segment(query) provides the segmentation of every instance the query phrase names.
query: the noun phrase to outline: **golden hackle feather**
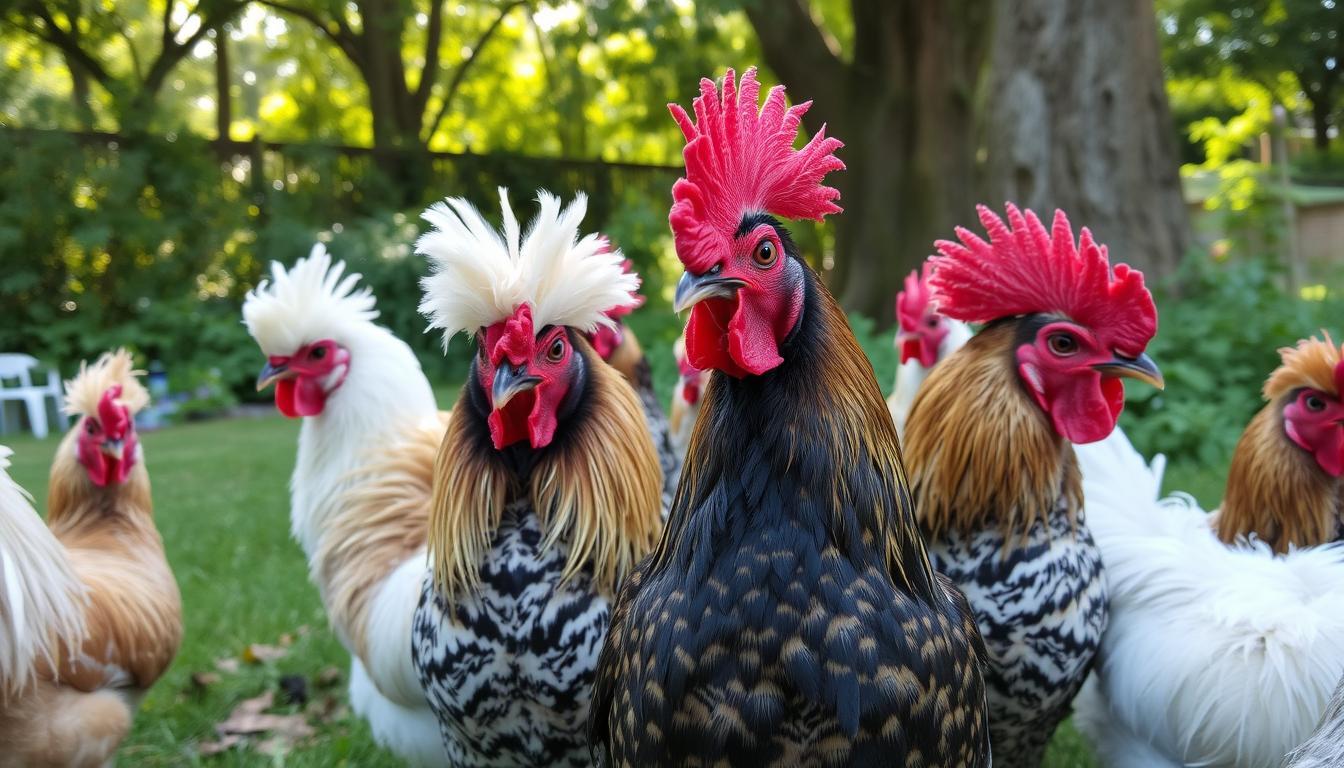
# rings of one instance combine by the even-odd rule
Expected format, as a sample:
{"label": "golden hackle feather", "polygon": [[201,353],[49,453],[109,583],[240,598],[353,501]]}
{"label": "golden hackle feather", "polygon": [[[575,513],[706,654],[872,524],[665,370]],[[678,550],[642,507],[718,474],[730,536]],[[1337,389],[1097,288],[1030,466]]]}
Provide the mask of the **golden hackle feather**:
{"label": "golden hackle feather", "polygon": [[[826,385],[799,391],[799,397],[811,399],[797,402],[798,413],[814,416],[806,421],[806,429],[791,431],[788,462],[818,444],[830,447],[829,465],[842,469],[867,462],[881,468],[880,476],[892,486],[890,498],[909,498],[910,485],[902,458],[901,444],[869,362],[851,330],[846,316],[828,292],[817,290],[818,347],[826,351],[810,363],[820,369],[815,378]],[[869,517],[873,528],[863,534],[865,544],[881,550],[890,576],[905,589],[934,582],[923,540],[912,519],[900,514],[900,510],[874,509]],[[729,405],[728,395],[718,383],[721,373],[715,373],[702,395],[702,410],[694,426],[673,508],[679,508],[684,494],[703,499],[700,488],[713,467],[707,454],[708,432],[716,427],[716,411]],[[846,473],[836,472],[830,479],[828,507],[841,527],[849,502]],[[664,536],[656,557],[659,562],[671,555],[672,535]],[[905,570],[912,563],[924,573],[912,574]]]}
{"label": "golden hackle feather", "polygon": [[573,432],[544,452],[530,472],[527,488],[514,488],[497,452],[472,450],[472,429],[465,419],[452,419],[436,458],[429,528],[429,549],[436,591],[449,597],[474,590],[479,584],[478,566],[490,549],[492,537],[512,496],[525,493],[543,527],[543,550],[563,541],[570,547],[562,577],[567,580],[590,568],[599,591],[614,597],[616,586],[653,547],[661,530],[661,471],[637,397],[619,373],[601,361],[584,340],[574,346],[588,361],[590,403],[583,419],[568,426]]}
{"label": "golden hackle feather", "polygon": [[1009,360],[1016,323],[1004,322],[989,326],[931,372],[916,397],[906,427],[904,448],[907,468],[915,491],[917,516],[924,531],[936,539],[951,531],[967,534],[997,524],[1011,542],[1014,535],[1023,535],[1054,508],[1062,495],[1071,519],[1083,503],[1081,479],[1072,447],[1052,429],[1043,411],[1028,397]]}
{"label": "golden hackle feather", "polygon": [[1290,440],[1285,431],[1282,412],[1293,392],[1306,386],[1339,398],[1338,373],[1342,351],[1325,332],[1324,339],[1310,338],[1280,350],[1282,363],[1268,378],[1262,391],[1269,403],[1258,412],[1239,439],[1230,466],[1223,504],[1212,520],[1219,539],[1229,544],[1252,534],[1282,553],[1291,546],[1299,548],[1320,545],[1334,540],[1344,507],[1344,483],[1322,472],[1312,456]]}
{"label": "golden hackle feather", "polygon": [[370,605],[384,579],[424,544],[429,515],[435,458],[451,418],[450,412],[440,412],[438,421],[402,432],[393,444],[372,446],[368,461],[351,475],[356,480],[335,506],[339,509],[330,522],[311,563],[312,575],[320,590],[331,623],[359,657],[364,658],[367,650],[366,637]]}

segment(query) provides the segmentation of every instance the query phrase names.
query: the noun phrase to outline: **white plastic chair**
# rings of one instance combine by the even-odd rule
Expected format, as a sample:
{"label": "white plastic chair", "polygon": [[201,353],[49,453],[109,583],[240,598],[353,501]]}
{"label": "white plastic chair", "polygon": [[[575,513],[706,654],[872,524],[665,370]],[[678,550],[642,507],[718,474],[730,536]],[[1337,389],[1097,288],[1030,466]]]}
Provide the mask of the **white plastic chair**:
{"label": "white plastic chair", "polygon": [[[34,435],[40,439],[46,437],[48,430],[46,400],[50,397],[56,408],[56,413],[60,413],[62,391],[59,373],[53,368],[47,368],[47,379],[45,385],[33,385],[32,371],[40,366],[39,361],[31,356],[20,354],[0,354],[0,431],[3,431],[4,405],[7,401],[21,401],[25,403],[29,422]],[[17,381],[17,386],[10,386],[11,381]]]}

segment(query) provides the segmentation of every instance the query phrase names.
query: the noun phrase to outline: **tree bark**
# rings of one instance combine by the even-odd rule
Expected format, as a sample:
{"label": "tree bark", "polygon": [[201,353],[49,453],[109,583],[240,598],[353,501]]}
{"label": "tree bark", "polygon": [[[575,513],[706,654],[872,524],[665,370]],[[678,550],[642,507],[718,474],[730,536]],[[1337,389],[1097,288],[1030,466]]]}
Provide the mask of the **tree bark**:
{"label": "tree bark", "polygon": [[1323,93],[1315,94],[1307,91],[1307,97],[1310,107],[1313,129],[1313,145],[1316,150],[1324,152],[1329,149],[1331,141],[1329,134],[1333,109],[1332,93],[1327,90]]}
{"label": "tree bark", "polygon": [[931,253],[933,240],[951,235],[954,225],[968,220],[973,212],[975,181],[975,94],[989,33],[990,13],[987,4],[973,0],[851,0],[856,34],[853,62],[845,62],[835,53],[811,16],[805,0],[786,0],[745,6],[759,37],[767,64],[790,87],[793,100],[813,99],[815,105],[805,118],[811,131],[827,123],[829,132],[847,144],[840,154],[848,169],[834,176],[845,212],[835,219],[837,255],[830,281],[844,306],[889,324],[893,319],[893,300],[904,276]]}
{"label": "tree bark", "polygon": [[1126,262],[1157,276],[1173,272],[1191,241],[1189,218],[1181,192],[1177,147],[1164,82],[1152,0],[995,0],[998,19],[994,32],[984,130],[987,155],[986,199],[997,203],[1006,199],[1035,210],[1044,220],[1057,207],[1066,211],[1075,227],[1088,226],[1102,243],[1107,243],[1113,260]]}
{"label": "tree bark", "polygon": [[228,52],[228,42],[229,36],[227,27],[221,27],[215,34],[215,56],[216,114],[216,126],[217,138],[221,141],[229,139],[232,120],[231,76]]}

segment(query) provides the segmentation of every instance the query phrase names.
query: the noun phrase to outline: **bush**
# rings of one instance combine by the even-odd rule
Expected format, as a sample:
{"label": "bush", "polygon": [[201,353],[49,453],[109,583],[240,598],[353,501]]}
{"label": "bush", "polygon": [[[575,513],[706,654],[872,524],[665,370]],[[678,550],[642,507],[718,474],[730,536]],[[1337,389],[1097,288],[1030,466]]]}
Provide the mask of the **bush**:
{"label": "bush", "polygon": [[1344,315],[1344,297],[1337,293],[1312,301],[1288,295],[1281,287],[1278,273],[1264,260],[1217,262],[1201,257],[1189,258],[1173,282],[1159,286],[1155,292],[1159,313],[1159,332],[1147,350],[1165,374],[1166,390],[1161,392],[1142,384],[1128,389],[1127,405],[1121,424],[1137,448],[1145,454],[1164,453],[1175,462],[1191,462],[1207,467],[1224,467],[1244,427],[1263,404],[1260,393],[1264,381],[1279,362],[1277,350],[1326,328],[1339,340],[1340,322]]}

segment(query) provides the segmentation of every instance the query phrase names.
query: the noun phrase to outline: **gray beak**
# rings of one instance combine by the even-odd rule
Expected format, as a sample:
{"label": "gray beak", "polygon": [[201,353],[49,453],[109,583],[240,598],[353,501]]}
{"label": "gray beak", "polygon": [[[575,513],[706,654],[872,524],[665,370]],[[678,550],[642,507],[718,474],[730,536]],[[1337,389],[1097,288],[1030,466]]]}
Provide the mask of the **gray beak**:
{"label": "gray beak", "polygon": [[291,376],[287,363],[273,364],[268,361],[259,374],[256,381],[256,387],[257,391],[262,391],[273,383],[281,379]]}
{"label": "gray beak", "polygon": [[120,439],[114,440],[111,439],[101,442],[100,449],[105,455],[118,461],[122,461],[124,454],[124,441]]}
{"label": "gray beak", "polygon": [[513,397],[521,392],[534,388],[541,380],[540,376],[528,375],[526,363],[515,367],[505,361],[495,370],[492,392],[492,404],[495,411],[501,410]]}
{"label": "gray beak", "polygon": [[680,313],[709,298],[733,298],[738,290],[746,283],[736,278],[721,277],[718,267],[697,277],[686,271],[679,281],[674,296],[674,312]]}
{"label": "gray beak", "polygon": [[1136,358],[1127,358],[1116,354],[1111,361],[1092,366],[1105,376],[1134,379],[1148,383],[1160,390],[1164,389],[1164,379],[1162,374],[1151,358],[1145,354],[1141,354]]}

